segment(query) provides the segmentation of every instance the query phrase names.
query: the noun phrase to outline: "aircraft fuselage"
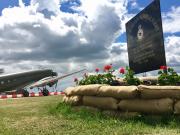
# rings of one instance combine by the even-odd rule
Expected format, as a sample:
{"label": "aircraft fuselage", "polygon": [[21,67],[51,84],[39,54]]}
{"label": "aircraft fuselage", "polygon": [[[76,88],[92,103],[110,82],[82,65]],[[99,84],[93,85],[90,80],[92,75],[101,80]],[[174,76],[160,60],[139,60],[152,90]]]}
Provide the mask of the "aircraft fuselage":
{"label": "aircraft fuselage", "polygon": [[46,77],[51,76],[57,76],[57,73],[53,72],[52,70],[46,69],[44,70],[37,70],[24,72],[12,74],[6,75],[1,75],[0,78],[0,92],[10,91],[12,90],[19,89],[23,88],[29,84],[39,80]]}

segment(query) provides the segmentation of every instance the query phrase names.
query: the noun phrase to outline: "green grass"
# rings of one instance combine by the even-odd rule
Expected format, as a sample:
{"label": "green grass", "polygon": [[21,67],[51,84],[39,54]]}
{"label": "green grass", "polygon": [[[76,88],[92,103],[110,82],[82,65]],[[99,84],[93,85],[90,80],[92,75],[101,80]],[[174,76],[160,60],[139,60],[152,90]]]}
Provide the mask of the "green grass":
{"label": "green grass", "polygon": [[61,102],[63,98],[60,96],[50,96],[46,97],[40,97],[26,98],[16,99],[0,100],[0,134],[5,135],[67,135],[114,135],[121,135],[154,134],[171,135],[176,134],[180,134],[180,118],[176,116],[144,116],[140,115],[132,117],[112,117],[105,115],[99,111],[90,111],[83,107],[79,108],[74,108]]}

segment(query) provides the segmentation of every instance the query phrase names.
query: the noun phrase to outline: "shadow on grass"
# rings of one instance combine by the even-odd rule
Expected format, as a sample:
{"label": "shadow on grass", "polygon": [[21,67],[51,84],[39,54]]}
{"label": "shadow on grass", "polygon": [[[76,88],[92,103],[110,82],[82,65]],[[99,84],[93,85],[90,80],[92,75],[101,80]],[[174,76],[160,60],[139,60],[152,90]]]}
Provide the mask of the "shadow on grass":
{"label": "shadow on grass", "polygon": [[102,122],[112,120],[116,120],[118,123],[118,121],[122,123],[133,123],[131,124],[141,123],[154,127],[158,126],[163,127],[177,128],[180,127],[180,116],[172,115],[173,114],[159,115],[145,115],[143,114],[130,117],[126,117],[110,116],[103,113],[100,110],[98,111],[93,112],[87,109],[88,108],[83,108],[83,107],[79,109],[78,110],[71,106],[64,103],[59,103],[58,105],[53,107],[49,108],[49,113],[58,117],[59,116],[63,116],[68,119],[78,120],[79,119],[86,121],[97,121]]}

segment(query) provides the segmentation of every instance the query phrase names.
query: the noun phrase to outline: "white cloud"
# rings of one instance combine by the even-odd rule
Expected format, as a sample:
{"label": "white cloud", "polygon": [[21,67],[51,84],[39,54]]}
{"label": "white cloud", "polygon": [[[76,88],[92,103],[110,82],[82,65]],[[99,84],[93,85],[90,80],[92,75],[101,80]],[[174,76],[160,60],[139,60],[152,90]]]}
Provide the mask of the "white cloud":
{"label": "white cloud", "polygon": [[24,4],[22,0],[19,0],[19,5],[20,7],[24,7]]}
{"label": "white cloud", "polygon": [[[89,71],[93,72],[96,67],[102,68],[106,64],[112,63],[115,68],[117,69],[122,66],[128,65],[127,48],[125,43],[114,43],[114,41],[117,36],[125,31],[124,26],[125,23],[132,15],[127,14],[127,0],[98,0],[97,2],[90,0],[81,0],[81,5],[73,8],[80,12],[72,14],[63,12],[59,10],[60,4],[59,0],[32,0],[30,6],[22,6],[24,5],[21,0],[19,2],[20,7],[7,8],[2,11],[2,16],[0,16],[0,58],[1,68],[4,68],[7,73],[32,69],[36,69],[40,67],[48,67],[53,69],[59,73],[66,73],[77,70],[85,66],[88,67]],[[167,40],[168,45],[175,40]],[[178,52],[174,58],[179,58]],[[46,15],[47,11],[49,12],[48,16]],[[42,11],[47,10],[46,13]]]}
{"label": "white cloud", "polygon": [[140,8],[137,2],[137,0],[129,0],[129,4],[132,9],[139,9]]}
{"label": "white cloud", "polygon": [[59,9],[60,7],[60,0],[31,0],[31,5],[38,5],[38,11],[41,11],[47,9],[49,11],[51,11],[55,13],[56,14],[60,13]]}
{"label": "white cloud", "polygon": [[[114,41],[117,36],[117,34],[122,28],[122,16],[127,12],[126,10],[127,0],[120,0],[115,2],[111,0],[104,0],[96,2],[84,1],[81,1],[82,5],[78,10],[85,13],[87,15],[81,14],[75,14],[65,13],[59,10],[59,0],[47,1],[32,0],[30,6],[24,6],[21,0],[19,2],[20,7],[7,8],[3,10],[2,15],[0,18],[1,23],[0,26],[0,49],[1,47],[0,56],[0,60],[2,64],[4,63],[6,71],[9,72],[16,70],[25,70],[33,68],[33,69],[44,64],[43,60],[46,61],[46,66],[51,65],[63,67],[63,71],[67,73],[67,70],[75,70],[77,66],[79,67],[84,65],[88,66],[92,69],[98,66],[102,66],[111,60],[110,56],[112,56],[109,48]],[[43,10],[45,9],[56,13],[47,18],[41,10]],[[16,63],[16,68],[11,64],[11,69],[5,65],[10,63]],[[88,2],[89,2],[91,6],[86,8]],[[91,8],[93,5],[97,8]],[[28,66],[21,66],[23,65],[30,65]],[[28,64],[25,62],[28,61]]]}
{"label": "white cloud", "polygon": [[165,43],[166,57],[168,66],[176,68],[178,71],[179,73],[180,71],[180,37],[176,36],[167,36],[169,37],[165,38]]}
{"label": "white cloud", "polygon": [[127,47],[127,43],[113,43],[109,50],[112,52],[110,52],[111,56],[111,59],[113,64],[115,64],[115,67],[118,68],[122,66],[128,66],[128,58]]}
{"label": "white cloud", "polygon": [[173,7],[172,6],[171,11],[164,13],[162,13],[163,25],[163,31],[167,33],[173,33],[180,32],[180,24],[179,26],[180,22],[180,6],[178,7]]}

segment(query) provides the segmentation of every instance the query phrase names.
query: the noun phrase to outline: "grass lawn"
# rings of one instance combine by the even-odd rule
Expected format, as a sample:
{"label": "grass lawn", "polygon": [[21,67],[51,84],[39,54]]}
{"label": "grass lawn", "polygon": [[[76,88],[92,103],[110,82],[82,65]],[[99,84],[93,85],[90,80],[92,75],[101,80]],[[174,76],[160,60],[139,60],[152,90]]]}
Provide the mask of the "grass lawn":
{"label": "grass lawn", "polygon": [[98,135],[115,135],[150,134],[167,135],[180,134],[180,118],[176,116],[164,116],[160,117],[150,116],[138,116],[126,118],[117,118],[111,117],[104,115],[100,112],[93,112],[83,108],[78,111],[65,104],[61,103],[63,97],[59,96],[49,96],[47,97],[38,97],[0,100],[0,135],[46,135],[79,135],[91,135],[89,134]]}

